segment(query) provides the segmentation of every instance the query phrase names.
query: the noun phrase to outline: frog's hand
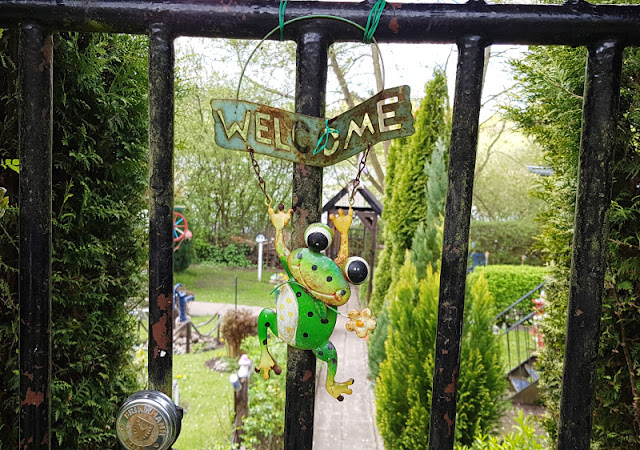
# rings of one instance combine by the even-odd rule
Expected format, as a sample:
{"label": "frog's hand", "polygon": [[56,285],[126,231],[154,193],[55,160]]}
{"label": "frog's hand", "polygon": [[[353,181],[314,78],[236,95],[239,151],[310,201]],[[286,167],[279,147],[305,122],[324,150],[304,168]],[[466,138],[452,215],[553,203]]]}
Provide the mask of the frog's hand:
{"label": "frog's hand", "polygon": [[277,254],[282,258],[287,258],[290,252],[290,250],[285,246],[284,240],[283,229],[289,222],[291,218],[292,208],[287,212],[284,211],[284,205],[280,204],[278,207],[279,211],[276,213],[270,206],[268,209],[271,221],[276,231],[275,240],[275,246]]}
{"label": "frog's hand", "polygon": [[267,341],[267,330],[270,329],[277,337],[277,315],[273,310],[265,308],[260,313],[258,321],[258,333],[260,342],[261,354],[260,360],[254,369],[259,374],[262,370],[262,375],[265,380],[270,377],[270,370],[273,370],[276,375],[279,375],[282,371],[281,367],[277,364],[268,350]]}
{"label": "frog's hand", "polygon": [[338,255],[334,261],[341,268],[349,256],[348,231],[352,223],[353,216],[354,212],[352,208],[350,207],[347,215],[345,215],[342,209],[339,209],[338,216],[331,214],[329,217],[338,231],[340,232],[340,247]]}
{"label": "frog's hand", "polygon": [[339,401],[345,400],[342,394],[347,395],[352,394],[352,390],[348,387],[354,383],[354,379],[349,379],[344,382],[336,382],[335,377],[337,370],[337,353],[333,344],[329,341],[324,345],[314,350],[313,350],[316,357],[327,363],[327,375],[326,388],[330,395],[331,395]]}

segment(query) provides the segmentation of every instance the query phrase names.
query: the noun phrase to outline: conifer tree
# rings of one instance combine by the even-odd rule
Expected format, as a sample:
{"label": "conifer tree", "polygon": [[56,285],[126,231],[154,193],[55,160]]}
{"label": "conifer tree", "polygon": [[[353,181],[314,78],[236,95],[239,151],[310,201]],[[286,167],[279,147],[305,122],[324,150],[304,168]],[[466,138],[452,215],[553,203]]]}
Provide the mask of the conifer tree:
{"label": "conifer tree", "polygon": [[[145,195],[148,184],[147,157],[147,38],[124,35],[58,33],[54,40],[54,118],[53,148],[52,325],[51,334],[53,363],[51,391],[53,448],[68,449],[106,449],[118,446],[113,425],[117,410],[125,399],[139,387],[131,350],[136,340],[135,321],[127,304],[127,299],[143,296],[142,272],[146,261],[144,212],[147,207]],[[17,412],[18,406],[17,351],[9,351],[17,340],[17,293],[10,290],[3,275],[0,279],[0,306],[3,312],[0,327],[0,354],[3,358],[2,372],[5,389],[0,394],[0,448],[17,448]],[[10,273],[5,251],[6,234],[0,237],[0,273]],[[12,214],[16,214],[16,197],[11,199]],[[0,86],[6,75],[0,66]]]}
{"label": "conifer tree", "polygon": [[[440,275],[428,265],[424,279],[419,282],[412,261],[407,257],[393,286],[396,296],[389,304],[389,323],[386,344],[386,360],[382,362],[376,387],[377,423],[387,449],[426,449],[430,414]],[[492,317],[491,298],[486,280],[482,277],[468,290],[464,318],[460,376],[458,388],[456,439],[459,444],[469,445],[477,434],[490,432],[499,418],[503,404],[501,400],[506,384],[500,359],[500,344],[490,327]]]}
{"label": "conifer tree", "polygon": [[385,248],[378,259],[378,263],[373,277],[374,283],[370,307],[375,314],[380,314],[391,282],[404,260],[405,250],[411,248],[413,237],[420,221],[424,219],[426,212],[426,204],[424,200],[424,189],[427,179],[424,169],[425,162],[429,160],[438,140],[449,135],[448,94],[446,76],[442,70],[436,69],[432,80],[425,83],[425,96],[422,100],[414,121],[415,133],[405,140],[394,141],[390,149],[389,162],[385,184],[385,196],[383,217],[385,225],[384,239]]}
{"label": "conifer tree", "polygon": [[426,161],[424,171],[428,178],[425,190],[426,204],[426,217],[420,224],[413,238],[412,249],[412,260],[417,270],[418,278],[424,278],[427,265],[431,264],[437,271],[442,250],[442,238],[445,206],[448,182],[447,169],[447,148],[444,140],[439,140],[436,144],[436,148],[430,161]]}

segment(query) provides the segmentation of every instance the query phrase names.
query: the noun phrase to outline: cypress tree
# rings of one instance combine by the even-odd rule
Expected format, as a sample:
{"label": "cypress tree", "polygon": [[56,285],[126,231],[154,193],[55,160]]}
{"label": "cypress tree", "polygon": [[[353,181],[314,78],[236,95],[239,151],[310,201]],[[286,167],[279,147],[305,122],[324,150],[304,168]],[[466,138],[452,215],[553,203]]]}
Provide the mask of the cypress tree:
{"label": "cypress tree", "polygon": [[[430,414],[440,276],[428,264],[424,279],[418,281],[415,267],[408,256],[393,287],[396,295],[389,303],[389,325],[387,329],[386,352],[387,358],[382,362],[376,387],[377,423],[387,449],[426,449]],[[482,276],[468,291],[464,318],[460,376],[458,388],[456,439],[459,444],[470,445],[477,435],[492,431],[500,416],[504,404],[500,399],[506,387],[500,356],[500,342],[491,332],[492,300],[486,280]]]}
{"label": "cypress tree", "polygon": [[393,278],[404,261],[405,250],[410,249],[415,231],[426,214],[426,203],[424,199],[424,188],[428,179],[424,171],[425,162],[429,160],[437,141],[449,133],[448,110],[448,94],[446,76],[442,70],[436,69],[432,80],[425,83],[425,96],[422,100],[414,121],[415,133],[405,140],[394,141],[390,149],[389,162],[385,184],[384,218],[385,224],[384,238],[385,248],[379,258],[374,277],[374,283],[371,304],[372,311],[377,314],[381,313],[385,297]]}
{"label": "cypress tree", "polygon": [[423,278],[426,272],[426,268],[429,263],[437,270],[442,251],[442,238],[445,206],[448,182],[446,157],[447,149],[444,141],[440,140],[436,143],[436,148],[430,161],[426,161],[424,170],[427,177],[427,184],[425,188],[426,208],[426,217],[419,225],[413,238],[412,249],[412,261],[416,267],[419,278]]}

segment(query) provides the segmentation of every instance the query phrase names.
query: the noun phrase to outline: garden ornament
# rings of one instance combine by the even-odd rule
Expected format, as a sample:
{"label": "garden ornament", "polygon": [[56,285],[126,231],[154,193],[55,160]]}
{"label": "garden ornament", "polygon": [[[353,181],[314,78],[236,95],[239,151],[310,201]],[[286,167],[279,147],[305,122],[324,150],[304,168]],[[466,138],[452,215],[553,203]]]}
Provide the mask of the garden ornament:
{"label": "garden ornament", "polygon": [[[269,329],[289,345],[299,349],[312,350],[316,357],[328,364],[326,386],[328,393],[340,401],[353,391],[348,387],[355,381],[336,382],[337,360],[336,349],[329,339],[333,332],[338,314],[337,307],[346,303],[351,295],[349,283],[360,284],[368,279],[370,269],[365,260],[359,257],[349,257],[348,244],[348,231],[352,223],[353,208],[346,215],[340,209],[338,216],[329,215],[341,237],[339,254],[334,261],[321,253],[331,245],[333,238],[331,228],[321,223],[310,224],[304,235],[306,247],[291,251],[285,246],[283,228],[290,222],[292,210],[284,211],[284,206],[280,204],[277,213],[269,206],[271,221],[276,230],[275,241],[276,251],[290,278],[276,294],[276,311],[266,308],[259,314],[258,331],[261,348],[261,358],[255,369],[265,379],[269,379],[271,369],[277,374],[281,374],[281,368],[274,360],[267,346],[267,333]],[[355,332],[363,339],[376,325],[369,309],[362,311],[352,310],[354,326],[347,325],[347,329]]]}

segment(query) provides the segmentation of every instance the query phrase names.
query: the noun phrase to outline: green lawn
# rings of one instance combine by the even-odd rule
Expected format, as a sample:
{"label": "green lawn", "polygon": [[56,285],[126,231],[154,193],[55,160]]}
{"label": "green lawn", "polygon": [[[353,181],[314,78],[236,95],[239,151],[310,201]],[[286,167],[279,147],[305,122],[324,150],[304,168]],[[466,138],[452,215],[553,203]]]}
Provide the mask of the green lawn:
{"label": "green lawn", "polygon": [[257,281],[257,268],[244,269],[240,268],[215,267],[204,265],[192,265],[184,271],[175,273],[175,282],[183,284],[186,289],[194,292],[196,301],[200,301],[216,303],[234,303],[235,289],[235,277],[238,277],[238,304],[268,307],[273,307],[273,294],[269,294],[276,286],[268,281],[275,270],[263,270],[261,283]]}
{"label": "green lawn", "polygon": [[233,404],[233,391],[228,380],[229,373],[220,373],[207,368],[204,363],[208,360],[227,354],[223,348],[213,351],[193,353],[184,355],[174,355],[174,378],[179,382],[180,404],[186,411],[182,423],[181,433],[173,448],[184,450],[197,449],[211,449],[217,444],[228,444],[232,432]]}

